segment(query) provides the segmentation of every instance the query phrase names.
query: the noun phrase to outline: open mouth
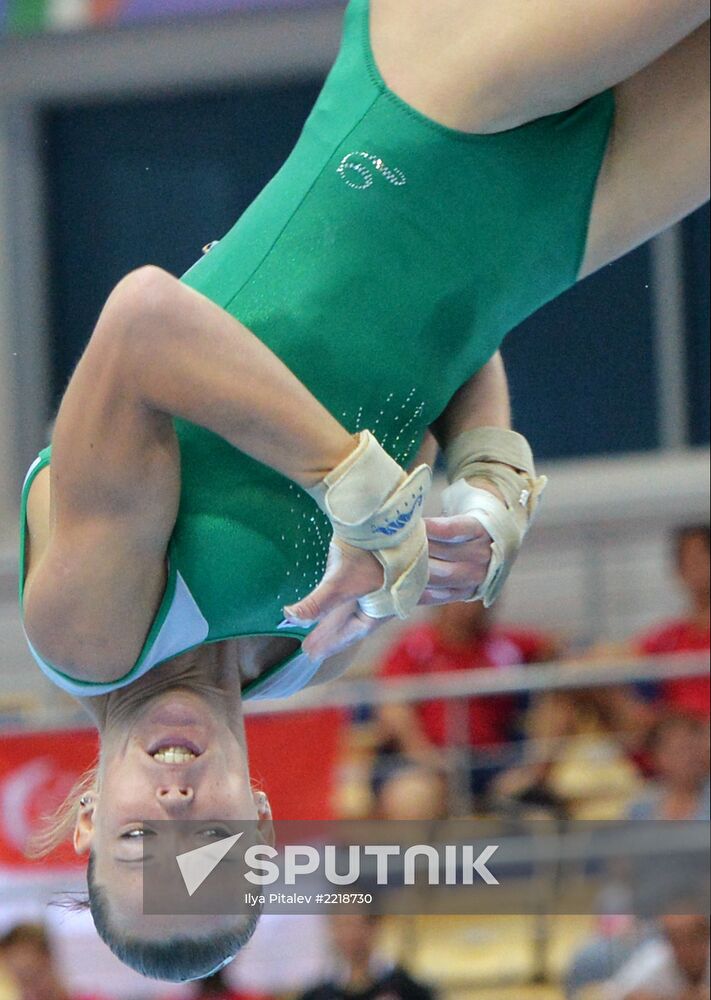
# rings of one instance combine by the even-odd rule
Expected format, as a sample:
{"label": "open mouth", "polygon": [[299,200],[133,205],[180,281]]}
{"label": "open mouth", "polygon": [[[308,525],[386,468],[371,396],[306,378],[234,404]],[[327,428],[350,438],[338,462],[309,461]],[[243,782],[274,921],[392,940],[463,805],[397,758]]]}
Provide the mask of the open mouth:
{"label": "open mouth", "polygon": [[152,745],[148,750],[149,755],[158,763],[171,764],[186,764],[195,760],[201,755],[202,751],[196,744],[183,739],[179,741],[168,739],[164,739]]}

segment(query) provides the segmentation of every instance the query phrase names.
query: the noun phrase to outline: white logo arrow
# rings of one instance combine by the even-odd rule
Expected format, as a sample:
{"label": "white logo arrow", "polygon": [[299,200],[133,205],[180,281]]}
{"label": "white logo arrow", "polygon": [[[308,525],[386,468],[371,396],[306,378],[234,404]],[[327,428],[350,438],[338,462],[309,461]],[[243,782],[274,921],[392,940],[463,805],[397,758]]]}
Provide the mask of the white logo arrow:
{"label": "white logo arrow", "polygon": [[244,834],[240,833],[178,855],[176,859],[189,896],[193,895],[200,887],[232,848]]}

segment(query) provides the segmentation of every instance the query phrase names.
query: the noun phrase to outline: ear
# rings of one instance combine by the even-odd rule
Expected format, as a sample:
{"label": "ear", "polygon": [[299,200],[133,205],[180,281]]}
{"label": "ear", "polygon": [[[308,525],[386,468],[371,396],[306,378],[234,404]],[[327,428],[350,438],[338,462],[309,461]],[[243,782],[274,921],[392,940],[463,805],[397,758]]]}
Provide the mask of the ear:
{"label": "ear", "polygon": [[253,795],[255,806],[257,810],[258,832],[260,838],[262,842],[270,846],[274,846],[275,842],[275,834],[272,815],[271,808],[267,795],[262,791],[254,791]]}
{"label": "ear", "polygon": [[90,850],[93,840],[95,831],[94,816],[96,805],[95,800],[92,799],[84,805],[80,805],[75,825],[73,837],[73,845],[76,854],[81,855],[86,853]]}

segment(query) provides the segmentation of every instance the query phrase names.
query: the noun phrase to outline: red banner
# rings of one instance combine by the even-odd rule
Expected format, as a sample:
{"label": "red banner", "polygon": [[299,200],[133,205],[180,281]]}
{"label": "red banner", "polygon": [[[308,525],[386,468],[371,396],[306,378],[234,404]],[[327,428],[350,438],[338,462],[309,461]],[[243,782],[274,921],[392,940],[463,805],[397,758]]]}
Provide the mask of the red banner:
{"label": "red banner", "polygon": [[[78,779],[95,761],[97,754],[97,738],[94,732],[88,730],[76,732],[65,731],[10,735],[0,737],[0,866],[29,869],[37,867],[37,862],[29,862],[23,852],[32,833],[38,829],[44,816],[51,814],[64,799]],[[78,862],[71,847],[67,845],[50,856],[43,864],[62,868]]]}
{"label": "red banner", "polygon": [[335,818],[335,800],[338,782],[338,765],[342,755],[346,713],[338,708],[273,716],[247,717],[246,724],[251,775],[254,783],[268,794],[275,820],[325,820]]}
{"label": "red banner", "polygon": [[[249,718],[247,722],[250,765],[254,783],[269,794],[275,819],[305,820],[334,818],[334,800],[345,715],[337,709],[281,716]],[[38,869],[38,863],[28,861],[23,852],[33,832],[38,829],[44,816],[51,814],[64,799],[76,781],[95,762],[98,746],[96,733],[87,730],[8,735],[0,737],[0,867],[29,870]],[[44,866],[64,868],[78,862],[68,843],[43,861]]]}

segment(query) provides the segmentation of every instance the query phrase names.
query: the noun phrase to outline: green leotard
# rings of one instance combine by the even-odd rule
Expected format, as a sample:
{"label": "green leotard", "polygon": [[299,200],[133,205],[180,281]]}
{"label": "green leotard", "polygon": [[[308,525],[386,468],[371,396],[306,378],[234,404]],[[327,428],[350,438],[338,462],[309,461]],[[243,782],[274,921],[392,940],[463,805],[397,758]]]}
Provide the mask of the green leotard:
{"label": "green leotard", "polygon": [[[441,414],[457,389],[489,360],[507,333],[539,307],[575,283],[583,257],[593,194],[614,114],[614,96],[608,91],[573,109],[497,134],[465,134],[434,123],[398,98],[383,82],[370,51],[369,0],[350,0],[340,54],[289,160],[229,233],[184,276],[184,282],[221,306],[256,334],[351,432],[368,427],[401,465],[412,460],[426,428]],[[123,684],[187,645],[250,634],[304,635],[299,629],[279,629],[283,606],[306,594],[322,575],[330,536],[328,521],[299,488],[202,428],[177,421],[182,463],[182,501],[170,551],[170,585],[139,662]],[[183,611],[165,626],[179,585]],[[41,663],[68,690],[74,683]],[[80,685],[80,693],[98,693],[106,687]],[[280,691],[264,682],[247,692]],[[296,689],[306,677],[303,673],[286,687]],[[48,456],[28,476],[28,485]]]}

